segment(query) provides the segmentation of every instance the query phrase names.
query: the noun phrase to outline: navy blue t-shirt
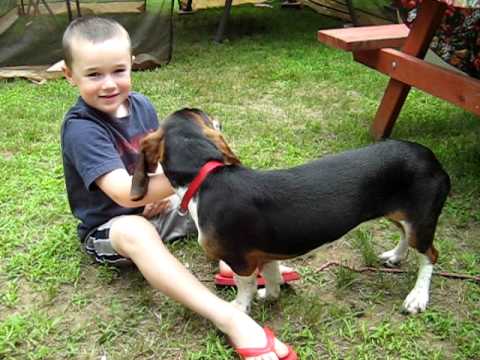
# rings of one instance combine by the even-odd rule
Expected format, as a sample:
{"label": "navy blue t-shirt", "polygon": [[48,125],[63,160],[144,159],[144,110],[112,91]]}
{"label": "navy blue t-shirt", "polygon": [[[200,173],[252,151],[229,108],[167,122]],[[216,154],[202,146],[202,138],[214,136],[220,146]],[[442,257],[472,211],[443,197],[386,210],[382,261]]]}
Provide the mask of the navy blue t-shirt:
{"label": "navy blue t-shirt", "polygon": [[124,168],[132,175],[138,155],[140,140],[147,134],[157,129],[159,125],[156,113],[152,105],[146,97],[140,94],[132,92],[128,96],[129,108],[129,115],[121,118],[114,118],[91,107],[85,103],[81,97],[65,116],[61,131],[61,142],[65,180],[69,203],[73,215],[81,221],[78,227],[78,235],[82,241],[91,230],[106,222],[113,217],[121,215],[141,213],[144,208],[125,208],[112,201],[94,182],[101,176],[111,171]]}

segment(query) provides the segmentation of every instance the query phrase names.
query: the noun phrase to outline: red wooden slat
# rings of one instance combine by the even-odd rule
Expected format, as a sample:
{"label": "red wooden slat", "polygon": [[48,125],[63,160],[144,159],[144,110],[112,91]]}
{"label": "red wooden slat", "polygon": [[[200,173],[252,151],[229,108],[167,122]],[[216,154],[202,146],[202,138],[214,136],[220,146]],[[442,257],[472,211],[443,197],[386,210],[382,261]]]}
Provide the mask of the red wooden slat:
{"label": "red wooden slat", "polygon": [[463,108],[475,114],[480,115],[480,80],[473,78],[464,75],[424,61],[415,57],[394,49],[383,49],[379,50],[360,52],[355,55],[356,60],[385,74],[398,81],[412,86]]}
{"label": "red wooden slat", "polygon": [[348,51],[370,50],[388,47],[398,48],[403,45],[408,35],[409,31],[408,27],[403,24],[393,24],[387,25],[370,26],[347,28],[323,30],[318,31],[317,37],[319,41],[333,47]]}

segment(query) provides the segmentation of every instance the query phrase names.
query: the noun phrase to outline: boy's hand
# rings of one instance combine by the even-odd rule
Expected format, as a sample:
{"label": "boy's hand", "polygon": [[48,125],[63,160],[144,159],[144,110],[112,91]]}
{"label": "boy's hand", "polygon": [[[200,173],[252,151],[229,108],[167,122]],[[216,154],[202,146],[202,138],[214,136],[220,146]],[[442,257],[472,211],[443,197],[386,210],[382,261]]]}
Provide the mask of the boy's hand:
{"label": "boy's hand", "polygon": [[164,199],[159,201],[145,205],[143,213],[143,216],[148,219],[152,218],[170,209],[172,205],[170,199]]}

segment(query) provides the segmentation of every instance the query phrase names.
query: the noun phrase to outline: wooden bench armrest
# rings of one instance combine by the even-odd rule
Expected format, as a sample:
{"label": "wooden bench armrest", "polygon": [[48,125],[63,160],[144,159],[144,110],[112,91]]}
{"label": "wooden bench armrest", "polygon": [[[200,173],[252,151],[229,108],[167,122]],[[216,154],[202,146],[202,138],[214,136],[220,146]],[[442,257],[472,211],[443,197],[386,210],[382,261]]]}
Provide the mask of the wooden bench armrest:
{"label": "wooden bench armrest", "polygon": [[336,29],[322,30],[318,31],[317,37],[319,41],[333,47],[347,51],[356,52],[354,51],[372,50],[384,48],[400,48],[403,44],[407,37],[410,29],[404,24],[391,24],[389,25],[384,25],[357,27]]}

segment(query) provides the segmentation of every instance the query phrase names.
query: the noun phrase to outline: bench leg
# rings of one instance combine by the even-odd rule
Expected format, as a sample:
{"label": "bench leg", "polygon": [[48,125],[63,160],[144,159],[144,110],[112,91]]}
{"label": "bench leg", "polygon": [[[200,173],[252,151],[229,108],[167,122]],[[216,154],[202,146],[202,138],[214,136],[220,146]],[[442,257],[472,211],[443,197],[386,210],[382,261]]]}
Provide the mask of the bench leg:
{"label": "bench leg", "polygon": [[390,79],[375,117],[370,131],[375,140],[387,137],[391,134],[393,127],[408,94],[411,87],[401,82],[394,79]]}
{"label": "bench leg", "polygon": [[[430,43],[441,21],[447,7],[445,3],[440,2],[433,0],[424,0],[420,6],[417,17],[411,29],[408,37],[402,49],[404,53],[423,59],[428,49]],[[376,140],[386,137],[390,135],[401,109],[410,90],[410,85],[401,82],[391,78],[387,87],[371,128],[371,133]]]}

